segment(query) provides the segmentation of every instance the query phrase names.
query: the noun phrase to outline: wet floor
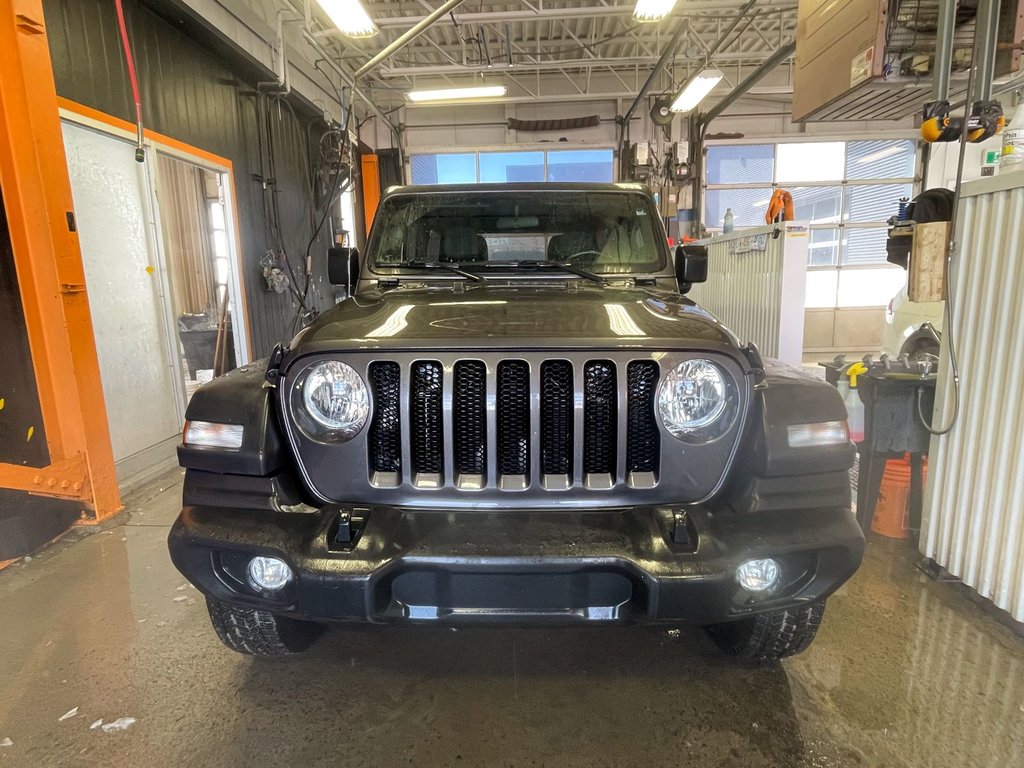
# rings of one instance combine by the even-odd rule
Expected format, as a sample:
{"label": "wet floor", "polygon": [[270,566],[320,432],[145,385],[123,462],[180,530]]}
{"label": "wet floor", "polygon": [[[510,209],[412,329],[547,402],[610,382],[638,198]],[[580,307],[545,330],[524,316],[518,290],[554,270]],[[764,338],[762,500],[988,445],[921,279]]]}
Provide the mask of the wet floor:
{"label": "wet floor", "polygon": [[[210,629],[204,602],[175,572],[166,554],[165,535],[180,502],[180,477],[175,473],[129,502],[129,514],[110,530],[68,537],[29,562],[0,571],[0,766],[546,766],[775,766],[996,767],[1024,765],[1024,641],[949,585],[936,583],[916,571],[911,547],[873,538],[863,569],[830,603],[819,639],[808,652],[773,669],[740,668],[722,658],[697,629],[674,632],[633,627],[572,630],[485,630],[390,629],[332,630],[304,657],[269,663],[235,655],[221,646]],[[136,719],[125,731],[105,732],[96,720],[108,725],[122,716]]]}

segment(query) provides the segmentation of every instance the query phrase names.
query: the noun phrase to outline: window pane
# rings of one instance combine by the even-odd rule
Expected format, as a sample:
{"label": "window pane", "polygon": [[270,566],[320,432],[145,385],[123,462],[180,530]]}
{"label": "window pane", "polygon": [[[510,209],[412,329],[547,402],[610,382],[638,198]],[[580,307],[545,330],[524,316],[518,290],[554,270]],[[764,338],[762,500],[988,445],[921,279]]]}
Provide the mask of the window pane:
{"label": "window pane", "polygon": [[476,162],[476,155],[473,153],[460,154],[414,155],[411,160],[412,184],[473,183],[477,181]]}
{"label": "window pane", "polygon": [[707,149],[706,176],[708,184],[754,183],[761,182],[768,183],[772,182],[775,148],[770,144],[762,145],[728,145],[712,146]]}
{"label": "window pane", "polygon": [[219,259],[224,259],[226,260],[229,254],[228,245],[226,234],[223,230],[214,230],[212,233],[214,253],[214,256]]}
{"label": "window pane", "polygon": [[827,228],[829,229],[811,229],[808,250],[808,262],[810,266],[833,266],[839,264],[840,244],[840,229]]}
{"label": "window pane", "polygon": [[831,308],[835,306],[839,271],[832,269],[812,270],[807,272],[805,308]]}
{"label": "window pane", "polygon": [[815,187],[793,188],[789,190],[793,196],[795,220],[815,224],[838,223],[840,219],[841,198],[842,192],[841,187]]}
{"label": "window pane", "polygon": [[904,284],[906,280],[906,272],[898,266],[889,265],[875,269],[857,269],[839,270],[838,300],[837,307],[882,307],[887,305],[890,300]]}
{"label": "window pane", "polygon": [[544,181],[544,157],[543,152],[490,152],[480,154],[480,181],[485,182],[517,182]]}
{"label": "window pane", "polygon": [[914,176],[916,159],[914,142],[909,140],[901,141],[855,141],[847,143],[847,179],[857,179],[909,178]]}
{"label": "window pane", "polygon": [[721,229],[726,211],[730,207],[734,215],[734,224],[736,228],[744,227],[763,226],[765,213],[773,191],[769,186],[762,188],[738,189],[707,189],[706,194],[706,226],[712,229]]}
{"label": "window pane", "polygon": [[609,183],[613,181],[613,149],[597,149],[595,150],[577,150],[551,151],[547,152],[548,172],[547,180],[553,182],[564,181],[605,182]]}
{"label": "window pane", "polygon": [[779,143],[777,150],[776,182],[825,181],[840,180],[844,178],[845,155],[845,142],[812,142],[808,143]]}
{"label": "window pane", "polygon": [[872,222],[884,222],[897,213],[899,198],[904,197],[912,197],[912,184],[848,186],[847,190],[847,202],[845,215],[846,221],[867,223]]}
{"label": "window pane", "polygon": [[886,263],[886,247],[887,229],[883,227],[864,229],[846,229],[844,240],[844,250],[842,263],[850,265],[863,264]]}
{"label": "window pane", "polygon": [[219,202],[210,202],[209,207],[210,223],[212,228],[217,229],[225,229],[225,213],[223,204]]}
{"label": "window pane", "polygon": [[216,282],[221,285],[226,285],[228,278],[228,260],[224,258],[215,258]]}

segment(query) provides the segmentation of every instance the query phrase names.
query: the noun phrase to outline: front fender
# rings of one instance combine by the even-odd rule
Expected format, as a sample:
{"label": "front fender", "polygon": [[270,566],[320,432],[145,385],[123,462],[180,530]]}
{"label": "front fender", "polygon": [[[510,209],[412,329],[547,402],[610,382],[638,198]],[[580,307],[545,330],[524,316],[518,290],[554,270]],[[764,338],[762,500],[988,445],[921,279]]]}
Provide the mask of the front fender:
{"label": "front fender", "polygon": [[286,465],[287,449],[283,440],[274,402],[274,388],[268,385],[265,377],[266,361],[262,360],[237,369],[202,386],[193,395],[186,411],[186,420],[243,425],[243,440],[241,448],[234,450],[182,445],[178,447],[179,464],[185,468],[223,474],[266,476],[276,472]]}
{"label": "front fender", "polygon": [[847,420],[847,410],[837,390],[822,380],[800,369],[772,360],[765,362],[765,379],[755,390],[746,433],[723,499],[736,511],[748,512],[821,506],[850,506],[849,471],[853,465],[856,449],[851,442],[808,448],[794,448],[789,445],[788,429],[790,425]]}

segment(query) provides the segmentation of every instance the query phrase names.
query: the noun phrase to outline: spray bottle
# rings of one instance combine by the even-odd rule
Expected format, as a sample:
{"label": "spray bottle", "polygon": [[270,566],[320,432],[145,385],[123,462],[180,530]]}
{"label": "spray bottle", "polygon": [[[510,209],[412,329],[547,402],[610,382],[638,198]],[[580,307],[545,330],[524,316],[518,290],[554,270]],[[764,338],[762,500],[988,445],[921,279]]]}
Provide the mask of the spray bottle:
{"label": "spray bottle", "polygon": [[858,443],[863,442],[865,435],[865,410],[857,389],[858,385],[857,381],[858,377],[868,372],[868,368],[861,362],[851,364],[846,370],[845,374],[849,381],[849,388],[844,398],[848,414],[848,429],[851,441]]}

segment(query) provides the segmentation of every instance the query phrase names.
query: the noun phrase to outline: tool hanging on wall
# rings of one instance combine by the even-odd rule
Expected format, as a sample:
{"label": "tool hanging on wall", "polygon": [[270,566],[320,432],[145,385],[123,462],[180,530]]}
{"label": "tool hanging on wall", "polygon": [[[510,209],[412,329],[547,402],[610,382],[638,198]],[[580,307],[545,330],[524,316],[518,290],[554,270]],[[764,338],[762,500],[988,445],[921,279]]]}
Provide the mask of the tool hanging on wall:
{"label": "tool hanging on wall", "polygon": [[794,220],[795,216],[793,199],[791,193],[783,189],[776,189],[771,196],[765,216],[765,223],[770,224],[774,223]]}
{"label": "tool hanging on wall", "polygon": [[[920,131],[922,139],[929,143],[953,142],[959,140],[964,130],[964,117],[950,115],[950,103],[945,100],[931,102],[925,105]],[[966,123],[967,142],[979,143],[1003,132],[1005,125],[1005,117],[1001,103],[996,100],[975,101]]]}
{"label": "tool hanging on wall", "polygon": [[1005,117],[1001,103],[996,100],[976,101],[967,122],[967,140],[972,143],[979,143],[1003,132],[1006,122]]}
{"label": "tool hanging on wall", "polygon": [[950,104],[948,100],[940,100],[927,103],[923,111],[923,117],[920,132],[922,139],[927,143],[950,142],[959,140],[963,129],[963,118],[958,116],[950,116]]}

